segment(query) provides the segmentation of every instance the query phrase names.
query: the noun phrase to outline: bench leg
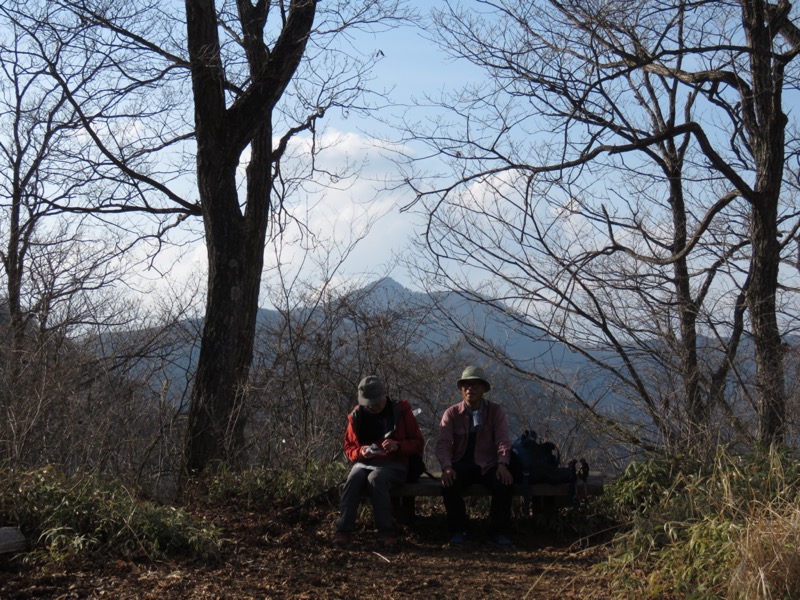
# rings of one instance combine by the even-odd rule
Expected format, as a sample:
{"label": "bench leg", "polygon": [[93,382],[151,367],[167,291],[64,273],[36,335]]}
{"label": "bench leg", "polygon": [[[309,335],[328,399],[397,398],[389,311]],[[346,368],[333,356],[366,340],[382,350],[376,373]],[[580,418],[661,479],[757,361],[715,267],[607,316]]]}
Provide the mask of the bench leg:
{"label": "bench leg", "polygon": [[402,497],[393,497],[392,499],[395,518],[400,522],[404,524],[411,524],[415,519],[415,497],[409,496]]}

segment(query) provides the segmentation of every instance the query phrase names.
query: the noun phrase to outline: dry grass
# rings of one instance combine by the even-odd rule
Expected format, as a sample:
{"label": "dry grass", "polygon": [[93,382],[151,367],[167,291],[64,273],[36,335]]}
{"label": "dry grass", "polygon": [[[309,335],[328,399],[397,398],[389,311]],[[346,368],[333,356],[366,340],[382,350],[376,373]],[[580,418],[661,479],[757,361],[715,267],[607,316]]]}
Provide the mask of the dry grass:
{"label": "dry grass", "polygon": [[619,515],[627,511],[632,515],[629,529],[615,539],[616,552],[607,568],[615,577],[620,594],[653,598],[674,597],[767,599],[800,597],[800,510],[798,506],[800,475],[796,458],[776,451],[763,455],[736,456],[721,451],[711,465],[687,464],[674,459],[632,468],[612,493]]}
{"label": "dry grass", "polygon": [[800,507],[794,503],[776,503],[762,507],[748,522],[739,541],[739,560],[733,570],[727,598],[736,599],[758,599],[793,598],[798,597],[800,590]]}

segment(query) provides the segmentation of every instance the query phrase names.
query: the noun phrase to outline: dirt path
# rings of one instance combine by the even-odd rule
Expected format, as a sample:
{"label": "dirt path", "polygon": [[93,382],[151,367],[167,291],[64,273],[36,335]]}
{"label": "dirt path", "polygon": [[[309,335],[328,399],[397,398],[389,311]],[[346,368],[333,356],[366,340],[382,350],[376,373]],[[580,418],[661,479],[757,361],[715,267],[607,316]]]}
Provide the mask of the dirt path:
{"label": "dirt path", "polygon": [[525,523],[519,524],[515,547],[505,550],[477,540],[455,549],[444,544],[443,518],[439,515],[419,517],[412,528],[403,528],[401,543],[390,551],[379,546],[372,530],[367,529],[370,514],[367,508],[353,547],[343,551],[331,546],[331,535],[336,514],[334,507],[318,507],[277,522],[264,513],[219,510],[202,514],[225,531],[226,540],[219,560],[212,564],[177,560],[143,564],[113,560],[47,573],[6,567],[0,574],[0,599],[46,598],[195,599],[304,598],[315,599],[380,599],[565,598],[600,599],[613,597],[607,586],[588,570],[606,557],[603,547],[580,548],[564,538],[554,544]]}

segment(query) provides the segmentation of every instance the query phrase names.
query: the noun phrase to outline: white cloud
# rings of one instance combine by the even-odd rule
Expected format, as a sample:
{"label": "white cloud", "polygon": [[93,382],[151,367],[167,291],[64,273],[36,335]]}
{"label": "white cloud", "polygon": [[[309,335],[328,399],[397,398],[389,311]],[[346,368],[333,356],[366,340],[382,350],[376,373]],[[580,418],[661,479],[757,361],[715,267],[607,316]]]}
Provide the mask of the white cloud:
{"label": "white cloud", "polygon": [[[331,147],[319,156],[318,167],[332,172],[348,164],[361,166],[358,175],[329,185],[314,184],[301,187],[289,200],[287,206],[293,217],[306,228],[302,245],[300,227],[290,224],[278,249],[269,244],[265,253],[265,270],[274,269],[279,261],[289,270],[304,269],[313,277],[313,270],[320,270],[319,264],[338,262],[340,254],[355,240],[361,239],[345,261],[338,275],[342,279],[369,274],[380,276],[386,275],[395,263],[393,255],[402,251],[414,230],[414,215],[398,211],[408,201],[403,192],[382,190],[384,181],[394,176],[395,165],[381,154],[379,142],[360,134],[329,128],[317,142]],[[207,258],[204,244],[201,240],[188,246],[165,247],[160,253],[153,268],[143,273],[141,287],[151,294],[162,292],[172,293],[187,286],[192,287],[200,281],[205,284],[207,269]],[[292,151],[298,157],[310,151],[311,139],[306,136],[298,140]],[[403,282],[403,272],[394,269],[391,276]],[[244,174],[246,162],[242,162],[240,174]]]}

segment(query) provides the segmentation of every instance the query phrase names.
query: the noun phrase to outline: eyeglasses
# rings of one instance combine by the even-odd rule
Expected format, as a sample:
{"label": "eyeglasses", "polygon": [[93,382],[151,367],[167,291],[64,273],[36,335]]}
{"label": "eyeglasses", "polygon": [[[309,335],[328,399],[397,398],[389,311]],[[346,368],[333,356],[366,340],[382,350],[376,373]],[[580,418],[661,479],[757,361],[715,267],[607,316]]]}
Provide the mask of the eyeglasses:
{"label": "eyeglasses", "polygon": [[462,382],[461,385],[462,388],[471,388],[478,387],[483,385],[483,383],[479,381],[473,381],[471,382]]}

